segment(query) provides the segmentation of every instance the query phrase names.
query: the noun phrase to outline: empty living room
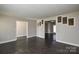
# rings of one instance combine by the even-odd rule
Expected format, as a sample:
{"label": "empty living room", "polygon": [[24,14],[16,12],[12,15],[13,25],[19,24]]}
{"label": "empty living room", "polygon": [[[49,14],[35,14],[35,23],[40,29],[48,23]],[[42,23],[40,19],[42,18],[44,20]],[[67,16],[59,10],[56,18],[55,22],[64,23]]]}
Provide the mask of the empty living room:
{"label": "empty living room", "polygon": [[0,4],[0,54],[79,54],[79,4]]}

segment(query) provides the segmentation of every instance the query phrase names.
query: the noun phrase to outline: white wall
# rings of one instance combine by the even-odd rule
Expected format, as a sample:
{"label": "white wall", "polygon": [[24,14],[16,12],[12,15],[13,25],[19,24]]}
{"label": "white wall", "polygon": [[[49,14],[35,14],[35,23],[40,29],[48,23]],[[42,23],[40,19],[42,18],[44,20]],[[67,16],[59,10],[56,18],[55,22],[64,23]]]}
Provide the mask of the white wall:
{"label": "white wall", "polygon": [[[57,41],[69,44],[79,46],[79,19],[78,15],[79,17],[79,12],[72,12],[74,13],[65,14],[60,16],[67,16],[69,18],[74,18],[75,20],[75,25],[73,26],[68,26],[68,24],[56,23],[56,39]],[[43,24],[42,26],[37,28],[37,36],[44,37],[44,34],[42,33],[46,32],[44,30],[45,26]],[[57,20],[57,17],[60,15],[53,17],[51,17],[44,19],[45,21],[50,20]],[[39,22],[39,21],[40,20],[36,21]],[[41,29],[41,30],[40,31],[40,29]]]}
{"label": "white wall", "polygon": [[53,32],[57,33],[56,32],[56,25],[52,26],[54,27],[53,30]]}
{"label": "white wall", "polygon": [[31,37],[37,36],[36,35],[36,20],[29,20],[28,23],[28,38]]}
{"label": "white wall", "polygon": [[25,36],[29,37],[28,36],[28,22],[24,21],[16,21],[16,37]]}

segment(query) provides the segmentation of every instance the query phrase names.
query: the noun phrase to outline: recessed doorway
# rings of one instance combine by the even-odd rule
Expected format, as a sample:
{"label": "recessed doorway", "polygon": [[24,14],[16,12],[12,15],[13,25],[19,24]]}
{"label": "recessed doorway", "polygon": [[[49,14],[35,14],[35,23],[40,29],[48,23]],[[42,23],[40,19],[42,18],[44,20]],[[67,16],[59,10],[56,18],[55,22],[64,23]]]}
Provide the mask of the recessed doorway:
{"label": "recessed doorway", "polygon": [[50,21],[45,21],[45,41],[47,45],[51,45],[53,42],[54,41],[56,40],[56,21],[54,20]]}

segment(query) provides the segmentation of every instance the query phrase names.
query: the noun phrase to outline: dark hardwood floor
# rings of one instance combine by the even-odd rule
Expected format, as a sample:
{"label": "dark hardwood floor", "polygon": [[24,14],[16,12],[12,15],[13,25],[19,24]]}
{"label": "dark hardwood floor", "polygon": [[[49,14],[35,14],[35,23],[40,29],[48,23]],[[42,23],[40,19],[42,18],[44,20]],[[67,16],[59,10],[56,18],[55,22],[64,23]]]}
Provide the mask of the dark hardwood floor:
{"label": "dark hardwood floor", "polygon": [[67,44],[61,43],[54,41],[53,41],[51,45],[45,43],[45,40],[41,38],[37,37],[33,37],[28,39],[24,36],[25,37],[19,37],[18,36],[17,41],[6,43],[4,44],[0,44],[0,54],[78,54],[79,52],[79,47],[72,46]]}
{"label": "dark hardwood floor", "polygon": [[12,42],[6,43],[3,44],[0,44],[0,54],[11,54],[15,52],[16,51],[15,47],[16,49],[16,41]]}

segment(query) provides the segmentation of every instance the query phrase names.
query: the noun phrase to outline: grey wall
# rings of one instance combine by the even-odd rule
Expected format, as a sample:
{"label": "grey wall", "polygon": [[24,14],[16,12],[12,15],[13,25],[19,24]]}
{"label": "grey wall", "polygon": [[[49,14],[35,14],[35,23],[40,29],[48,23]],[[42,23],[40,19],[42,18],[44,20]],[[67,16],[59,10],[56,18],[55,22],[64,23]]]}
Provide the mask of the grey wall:
{"label": "grey wall", "polygon": [[[36,36],[36,20],[29,20],[29,21],[26,19],[21,19],[14,17],[2,15],[0,15],[0,43],[4,43],[12,41],[15,41],[16,40],[16,36],[18,36],[16,30],[17,30],[16,27],[16,21],[24,21],[29,23],[25,26],[29,26],[23,29],[23,30],[28,29],[25,31],[29,31],[25,33],[24,30],[22,34],[25,35],[29,35],[26,37],[31,37]],[[21,34],[21,33],[20,32],[20,34]]]}
{"label": "grey wall", "polygon": [[[67,24],[63,24],[62,22],[60,23],[57,22],[56,25],[56,41],[58,41],[64,43],[73,45],[78,46],[79,46],[79,12],[74,12],[72,13],[71,13],[60,15],[53,17],[51,17],[44,19],[44,21],[53,20],[57,20],[57,17],[59,16],[63,16],[61,17],[67,16],[67,18],[74,18],[75,19],[75,23],[74,21],[75,25],[74,26],[70,26]],[[37,36],[44,38],[45,35],[42,33],[46,33],[45,32],[44,28],[45,30],[45,25],[44,24],[40,26],[37,26]],[[37,20],[37,25],[39,23],[41,19],[39,20]]]}
{"label": "grey wall", "polygon": [[15,41],[16,39],[16,21],[20,21],[18,20],[22,21],[26,21],[26,20],[15,18],[17,17],[13,17],[2,15],[0,15],[0,44],[3,43],[10,42],[11,41]]}
{"label": "grey wall", "polygon": [[57,23],[56,27],[57,26],[56,28],[58,29],[56,30],[57,32],[56,39],[57,41],[69,44],[79,46],[79,17],[73,17],[74,19],[74,26],[70,26],[67,24],[65,24],[65,25],[61,23]]}
{"label": "grey wall", "polygon": [[10,17],[2,16],[0,18],[0,43],[2,43],[15,40],[16,38],[16,19]]}
{"label": "grey wall", "polygon": [[41,19],[40,19],[36,21],[38,22],[36,23],[37,25],[37,29],[36,27],[37,31],[37,36],[43,38],[45,38],[45,20],[42,25],[38,24],[41,22]]}
{"label": "grey wall", "polygon": [[28,38],[31,37],[36,36],[36,20],[29,20],[28,23]]}

